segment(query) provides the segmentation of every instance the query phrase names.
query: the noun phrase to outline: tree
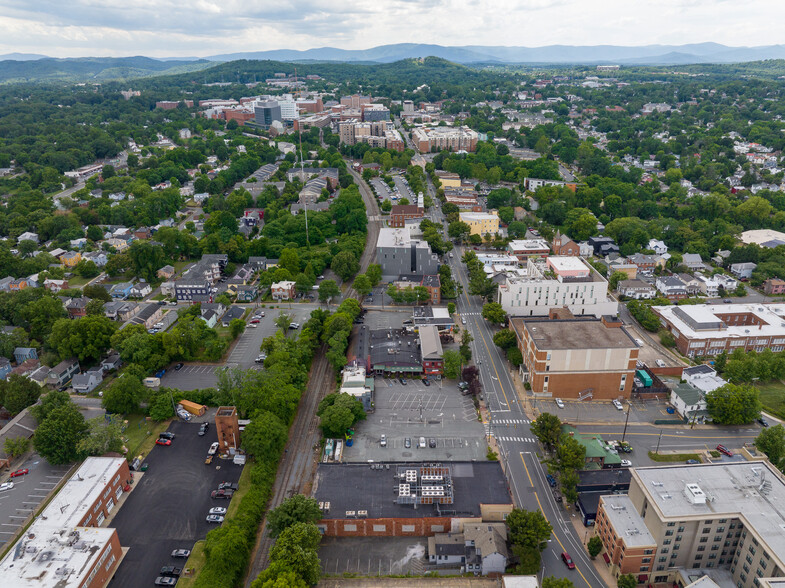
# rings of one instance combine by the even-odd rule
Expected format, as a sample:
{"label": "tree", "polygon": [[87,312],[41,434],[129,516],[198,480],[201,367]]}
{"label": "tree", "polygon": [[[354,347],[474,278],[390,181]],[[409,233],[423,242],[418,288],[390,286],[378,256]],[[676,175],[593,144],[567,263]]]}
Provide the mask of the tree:
{"label": "tree", "polygon": [[102,400],[102,405],[108,413],[123,414],[128,414],[137,412],[139,408],[139,404],[145,392],[145,388],[140,380],[135,376],[128,374],[124,374],[115,380],[104,393]]}
{"label": "tree", "polygon": [[447,303],[448,313],[451,315],[455,313],[456,311],[456,307],[455,303],[451,302]]}
{"label": "tree", "polygon": [[541,570],[541,552],[538,548],[534,548],[518,545],[512,545],[512,552],[519,562],[518,566],[515,568],[514,573],[521,575],[536,575]]}
{"label": "tree", "polygon": [[306,497],[300,493],[284,500],[279,506],[271,510],[267,515],[267,521],[271,536],[276,537],[285,529],[297,523],[315,523],[322,518],[322,513],[318,503],[315,499]]}
{"label": "tree", "polygon": [[335,281],[330,279],[325,279],[320,283],[319,288],[319,300],[322,302],[327,302],[329,299],[337,297],[340,293],[340,289]]}
{"label": "tree", "polygon": [[458,240],[460,242],[464,241],[469,235],[471,231],[471,227],[467,223],[460,221],[456,221],[448,224],[448,236],[452,239]]}
{"label": "tree", "polygon": [[759,391],[754,387],[747,385],[737,385],[729,383],[706,394],[707,409],[714,423],[724,425],[738,425],[750,423],[759,417],[762,408],[759,396]]}
{"label": "tree", "polygon": [[589,539],[587,545],[587,549],[589,554],[592,559],[596,557],[601,552],[603,548],[603,544],[601,538],[595,535]]}
{"label": "tree", "polygon": [[620,281],[628,279],[627,273],[620,271],[614,271],[612,275],[610,276],[609,281],[609,285],[612,290],[616,290]]}
{"label": "tree", "polygon": [[558,464],[559,469],[563,472],[573,471],[582,469],[585,464],[585,458],[586,448],[571,436],[565,434],[561,437],[560,442],[556,449]]}
{"label": "tree", "polygon": [[461,338],[461,343],[459,348],[459,352],[462,358],[464,363],[468,363],[471,359],[472,355],[470,344],[473,340],[473,337],[469,331],[465,329],[462,331]]}
{"label": "tree", "polygon": [[517,346],[517,337],[513,331],[509,329],[503,329],[494,334],[493,339],[494,344],[504,350],[507,350]]}
{"label": "tree", "polygon": [[355,254],[348,250],[344,250],[336,254],[332,259],[331,266],[332,270],[345,281],[357,273],[359,269],[359,264],[355,255]]}
{"label": "tree", "polygon": [[553,450],[559,442],[561,433],[561,421],[557,416],[547,412],[539,415],[536,420],[531,423],[530,430],[540,442],[548,450]]}
{"label": "tree", "polygon": [[79,453],[91,456],[101,456],[108,452],[121,452],[123,448],[122,431],[122,418],[114,414],[108,421],[103,417],[96,417],[87,421],[88,431],[87,436],[81,439],[78,445],[78,449]]}
{"label": "tree", "polygon": [[61,319],[54,323],[49,344],[55,347],[61,359],[65,359],[76,356],[80,361],[98,361],[111,346],[111,338],[117,329],[117,323],[102,315],[90,315],[78,320],[73,320],[66,318]]}
{"label": "tree", "polygon": [[625,575],[620,575],[617,579],[617,588],[637,588],[638,584],[637,578],[632,574],[627,574]]}
{"label": "tree", "polygon": [[509,362],[515,367],[520,366],[523,362],[523,358],[522,353],[518,347],[512,347],[506,350],[506,356]]}
{"label": "tree", "polygon": [[246,452],[261,459],[277,459],[285,446],[288,434],[286,424],[277,416],[271,412],[264,410],[256,410],[250,422],[246,427],[242,437],[242,445]]}
{"label": "tree", "polygon": [[288,328],[292,321],[291,319],[294,318],[290,314],[280,311],[274,322],[277,328],[285,332]]}
{"label": "tree", "polygon": [[756,447],[765,454],[773,465],[782,471],[785,467],[785,428],[779,424],[773,427],[764,428],[754,442]]}
{"label": "tree", "polygon": [[36,403],[41,393],[41,387],[32,380],[18,374],[11,374],[9,378],[5,381],[0,381],[0,398],[2,398],[4,406],[12,415],[16,415],[26,408]]}
{"label": "tree", "polygon": [[3,448],[6,453],[12,460],[24,454],[29,448],[31,442],[29,438],[20,436],[21,437],[8,437],[5,439]]}
{"label": "tree", "polygon": [[270,551],[270,565],[260,578],[277,577],[286,572],[294,572],[309,585],[316,585],[321,575],[321,571],[317,551],[321,536],[317,527],[312,523],[299,522],[283,530]]}
{"label": "tree", "polygon": [[511,511],[506,520],[510,540],[513,544],[541,551],[545,548],[546,543],[552,532],[552,527],[541,511],[528,511],[516,508]]}
{"label": "tree", "polygon": [[88,426],[75,404],[70,403],[53,409],[36,430],[33,440],[34,449],[51,464],[56,465],[66,464],[76,460],[81,455],[78,449],[79,442],[88,434]]}
{"label": "tree", "polygon": [[353,287],[357,293],[361,296],[365,296],[372,291],[372,287],[370,279],[368,278],[366,274],[358,274],[355,278],[353,285]]}
{"label": "tree", "polygon": [[99,275],[100,271],[96,264],[91,260],[85,260],[83,259],[78,262],[74,269],[75,273],[80,276],[84,278],[92,278]]}
{"label": "tree", "polygon": [[95,299],[88,302],[85,307],[85,311],[87,316],[103,316],[105,311],[104,307],[105,303],[101,300]]}
{"label": "tree", "polygon": [[575,584],[566,578],[557,578],[553,576],[548,576],[550,577],[543,578],[541,588],[574,588]]}
{"label": "tree", "polygon": [[459,375],[461,363],[461,357],[459,352],[452,350],[446,350],[443,355],[444,363],[444,376],[449,379],[457,379]]}
{"label": "tree", "polygon": [[382,272],[380,264],[370,264],[367,269],[365,274],[370,281],[373,287],[377,286],[381,280],[382,276]]}
{"label": "tree", "polygon": [[243,333],[246,327],[246,322],[241,319],[237,318],[231,320],[229,324],[230,332],[232,339],[236,339],[241,333]]}
{"label": "tree", "polygon": [[501,324],[506,322],[507,314],[499,303],[491,302],[484,304],[482,310],[482,317],[493,323]]}
{"label": "tree", "polygon": [[42,398],[40,403],[31,407],[30,411],[39,423],[43,422],[54,409],[68,405],[71,401],[69,394],[64,390],[52,390]]}
{"label": "tree", "polygon": [[96,284],[84,286],[82,291],[84,296],[92,299],[96,299],[101,300],[105,302],[110,302],[112,298],[107,289],[103,286]]}
{"label": "tree", "polygon": [[320,418],[320,426],[325,437],[342,437],[350,427],[358,421],[367,418],[361,401],[346,393],[333,393],[326,396],[319,404],[317,414]]}

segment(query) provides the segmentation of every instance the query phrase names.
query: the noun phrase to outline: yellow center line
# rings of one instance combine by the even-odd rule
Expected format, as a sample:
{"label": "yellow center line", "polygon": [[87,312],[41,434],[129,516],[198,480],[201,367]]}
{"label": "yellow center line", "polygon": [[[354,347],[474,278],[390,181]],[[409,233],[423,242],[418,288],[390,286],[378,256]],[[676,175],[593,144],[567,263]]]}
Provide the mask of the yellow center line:
{"label": "yellow center line", "polygon": [[[692,436],[672,434],[663,434],[662,437],[681,439],[719,440],[724,440],[729,441],[727,436],[714,437],[704,436]],[[581,431],[581,433],[606,435],[609,436],[614,435],[618,435],[618,432]],[[640,436],[651,436],[658,437],[658,433],[641,433],[627,432],[626,436],[631,436],[635,435]],[[750,435],[746,436],[736,436],[731,439],[755,439],[758,437],[754,435]]]}
{"label": "yellow center line", "polygon": [[527,467],[522,453],[519,453],[520,457],[525,469],[530,485],[534,487],[533,482]]}
{"label": "yellow center line", "polygon": [[[548,522],[549,522],[542,506],[537,492],[535,490],[534,495],[536,500],[543,517]],[[551,533],[561,548],[564,553],[568,552],[556,534],[552,525],[552,531]],[[587,579],[581,571],[578,565],[575,563],[575,569],[580,575],[587,585],[591,586]],[[528,469],[526,466],[525,461],[521,453],[521,459],[527,473],[527,477],[529,474]]]}
{"label": "yellow center line", "polygon": [[[511,408],[508,397],[507,397],[496,366],[485,339],[480,328],[478,326],[478,331],[481,337],[487,352],[496,376],[498,382],[506,402],[508,409],[512,409]],[[468,297],[467,290],[468,292],[468,285],[463,282],[463,281],[458,274],[458,279],[464,288],[464,292],[463,293],[467,303],[467,305],[470,303]]]}

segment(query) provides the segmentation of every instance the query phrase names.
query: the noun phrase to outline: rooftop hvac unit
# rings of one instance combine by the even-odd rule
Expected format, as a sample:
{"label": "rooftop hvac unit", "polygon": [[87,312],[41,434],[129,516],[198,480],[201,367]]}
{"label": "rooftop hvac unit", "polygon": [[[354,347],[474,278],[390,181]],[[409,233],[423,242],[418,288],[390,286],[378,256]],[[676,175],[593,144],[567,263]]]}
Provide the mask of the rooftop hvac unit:
{"label": "rooftop hvac unit", "polygon": [[355,518],[356,514],[357,513],[353,510],[347,510],[346,513],[346,518]]}
{"label": "rooftop hvac unit", "polygon": [[702,504],[706,504],[706,495],[697,484],[692,483],[688,483],[685,487],[685,495],[690,503],[695,505]]}
{"label": "rooftop hvac unit", "polygon": [[398,487],[398,492],[399,496],[411,496],[411,488],[409,484],[399,484]]}
{"label": "rooftop hvac unit", "polygon": [[357,513],[358,518],[367,518],[368,514],[368,511],[366,510],[358,510]]}
{"label": "rooftop hvac unit", "polygon": [[416,482],[417,478],[417,471],[415,470],[406,470],[405,476],[407,482]]}
{"label": "rooftop hvac unit", "polygon": [[439,475],[424,475],[420,477],[423,482],[439,482],[443,481],[443,476]]}

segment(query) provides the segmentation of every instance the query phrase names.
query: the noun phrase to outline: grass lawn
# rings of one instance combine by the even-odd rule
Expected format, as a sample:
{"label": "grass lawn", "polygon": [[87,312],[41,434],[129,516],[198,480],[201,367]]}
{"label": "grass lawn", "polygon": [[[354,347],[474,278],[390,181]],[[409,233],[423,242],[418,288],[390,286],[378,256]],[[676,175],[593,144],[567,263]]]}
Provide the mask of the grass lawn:
{"label": "grass lawn", "polygon": [[192,570],[189,576],[182,575],[176,584],[182,588],[188,588],[193,586],[202,568],[206,562],[206,554],[204,548],[205,540],[200,540],[194,545],[190,556],[186,562],[183,570]]}
{"label": "grass lawn", "polygon": [[756,382],[755,386],[760,392],[760,400],[766,410],[779,415],[785,414],[785,385],[779,381],[773,381],[765,383]]}
{"label": "grass lawn", "polygon": [[251,489],[252,483],[250,479],[252,460],[249,459],[244,467],[240,478],[238,481],[238,491],[234,493],[234,494],[227,509],[227,513],[225,516],[227,520],[231,519],[236,513],[239,508],[241,500],[245,495]]}
{"label": "grass lawn", "polygon": [[648,454],[649,458],[657,462],[679,462],[683,463],[691,459],[703,462],[698,454],[689,453],[681,454],[657,454],[649,450]]}
{"label": "grass lawn", "polygon": [[73,288],[76,287],[80,287],[85,285],[94,278],[86,278],[78,276],[74,276],[68,279],[69,287]]}
{"label": "grass lawn", "polygon": [[122,437],[126,440],[126,447],[129,449],[128,456],[132,458],[140,454],[147,454],[153,447],[157,438],[159,433],[165,431],[168,425],[168,421],[161,422],[147,421],[143,415],[131,415],[127,417],[128,423]]}
{"label": "grass lawn", "polygon": [[194,263],[194,261],[177,261],[170,264],[175,268],[175,269],[177,273],[181,272],[185,267]]}

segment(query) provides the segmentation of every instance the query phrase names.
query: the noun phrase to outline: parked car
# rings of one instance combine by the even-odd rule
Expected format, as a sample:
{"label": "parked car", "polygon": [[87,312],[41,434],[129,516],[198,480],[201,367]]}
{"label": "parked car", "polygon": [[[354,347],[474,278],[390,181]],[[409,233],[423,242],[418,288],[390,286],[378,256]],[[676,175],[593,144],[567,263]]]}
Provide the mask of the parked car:
{"label": "parked car", "polygon": [[190,555],[190,550],[186,549],[177,549],[173,551],[172,550],[171,557],[176,558],[188,558]]}
{"label": "parked car", "polygon": [[181,362],[180,362],[176,364],[174,368],[176,370],[174,371],[179,371],[185,365]]}
{"label": "parked car", "polygon": [[207,456],[204,463],[207,465],[209,465],[212,463],[213,459],[213,455],[207,455]]}
{"label": "parked car", "polygon": [[557,486],[557,482],[554,476],[550,474],[548,474],[547,476],[546,474],[546,479],[549,484],[552,488]]}
{"label": "parked car", "polygon": [[733,457],[733,453],[723,445],[722,446],[721,444],[716,446],[716,450],[725,455],[729,457]]}
{"label": "parked car", "polygon": [[622,459],[621,462],[621,466],[624,467],[631,467],[632,465],[630,460]]}
{"label": "parked car", "polygon": [[212,499],[231,499],[233,495],[234,491],[226,489],[228,490],[216,490],[212,491],[210,495]]}
{"label": "parked car", "polygon": [[11,478],[23,476],[29,473],[29,469],[27,468],[23,468],[25,469],[20,469],[13,472],[10,475]]}
{"label": "parked car", "polygon": [[170,431],[165,431],[160,433],[159,434],[159,438],[162,438],[172,440],[176,437],[175,433],[169,432]]}
{"label": "parked car", "polygon": [[10,490],[14,487],[14,483],[10,481],[0,484],[0,491]]}
{"label": "parked car", "polygon": [[163,566],[159,573],[162,576],[172,576],[177,577],[181,575],[182,569],[174,566]]}
{"label": "parked car", "polygon": [[208,455],[215,455],[217,451],[219,446],[218,442],[213,442],[210,447],[208,451]]}
{"label": "parked car", "polygon": [[218,489],[220,490],[224,490],[229,489],[233,491],[237,491],[239,487],[237,483],[233,482],[223,482],[218,485]]}
{"label": "parked car", "polygon": [[293,322],[289,324],[289,329],[294,330],[299,329],[300,326],[299,323]]}
{"label": "parked car", "polygon": [[425,437],[420,437],[418,443],[418,447],[421,448],[425,448],[426,446],[426,441]]}
{"label": "parked car", "polygon": [[636,344],[640,347],[642,347],[644,343],[643,342],[641,339],[637,338],[635,340]]}
{"label": "parked car", "polygon": [[255,317],[250,321],[252,325],[253,324],[257,324],[260,323],[260,319],[256,317]]}
{"label": "parked car", "polygon": [[422,381],[425,386],[428,387],[431,385],[429,380],[427,378],[423,378],[423,380]]}
{"label": "parked car", "polygon": [[666,366],[665,362],[661,359],[657,359],[655,362],[658,367],[662,368],[666,367]]}
{"label": "parked car", "polygon": [[558,408],[563,409],[565,405],[564,404],[562,400],[558,398],[555,398],[554,401]]}
{"label": "parked car", "polygon": [[208,514],[215,515],[225,515],[227,511],[227,509],[223,507],[214,507],[210,509]]}
{"label": "parked car", "polygon": [[564,552],[562,552],[561,557],[568,569],[574,569],[575,565],[568,553]]}
{"label": "parked car", "polygon": [[386,447],[387,445],[387,441],[385,433],[380,436],[380,446],[382,447]]}
{"label": "parked car", "polygon": [[464,325],[468,324],[467,323],[466,319],[463,316],[461,319],[461,323]]}
{"label": "parked car", "polygon": [[764,427],[768,427],[769,425],[768,421],[764,418],[762,416],[758,418],[757,421],[760,425]]}
{"label": "parked car", "polygon": [[165,576],[160,576],[156,578],[155,583],[156,586],[175,586],[177,582],[177,578],[173,577]]}
{"label": "parked car", "polygon": [[404,386],[408,384],[407,380],[404,378],[399,378],[399,383],[400,381],[401,385],[405,385]]}
{"label": "parked car", "polygon": [[435,438],[429,438],[429,447],[431,448],[435,448],[437,447],[437,443]]}
{"label": "parked car", "polygon": [[406,437],[404,441],[404,447],[407,448],[411,448],[411,438]]}
{"label": "parked car", "polygon": [[699,464],[701,463],[700,460],[692,459],[688,459],[690,460],[686,460],[686,464]]}
{"label": "parked car", "polygon": [[225,520],[223,516],[211,514],[206,517],[206,521],[210,523],[221,523]]}
{"label": "parked car", "polygon": [[613,404],[617,409],[617,410],[621,411],[623,410],[623,406],[621,402],[619,400],[615,399],[613,400]]}
{"label": "parked car", "polygon": [[207,432],[209,428],[209,423],[207,422],[203,422],[200,427],[198,434],[198,436],[204,436]]}
{"label": "parked car", "polygon": [[170,439],[160,438],[156,440],[155,444],[158,445],[165,446],[169,446],[173,443]]}

